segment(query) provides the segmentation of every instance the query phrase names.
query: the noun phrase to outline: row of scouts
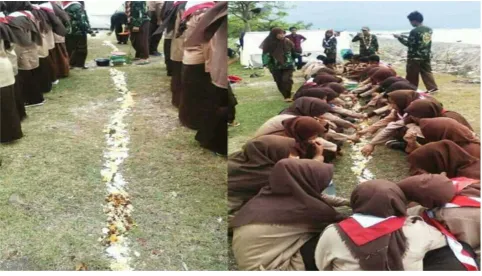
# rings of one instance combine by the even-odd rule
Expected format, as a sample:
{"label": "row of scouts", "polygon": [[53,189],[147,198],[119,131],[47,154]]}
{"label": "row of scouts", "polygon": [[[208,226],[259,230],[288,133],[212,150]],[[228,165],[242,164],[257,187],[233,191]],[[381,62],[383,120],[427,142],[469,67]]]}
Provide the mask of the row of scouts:
{"label": "row of scouts", "polygon": [[[239,270],[410,271],[444,271],[448,270],[475,271],[480,270],[480,141],[463,115],[447,109],[431,93],[421,92],[408,79],[398,76],[393,68],[381,62],[379,56],[371,54],[368,62],[353,62],[345,71],[337,70],[331,63],[307,74],[307,80],[296,92],[289,106],[266,121],[261,121],[259,129],[240,151],[228,156],[228,218],[234,256]],[[347,185],[345,176],[336,178],[335,161],[349,158],[342,153],[347,141],[358,142],[361,137],[367,137],[368,144],[360,150],[366,156],[371,155],[378,144],[407,154],[408,176],[401,180],[373,179],[373,175],[363,174],[364,168],[355,166],[361,173],[349,199],[337,196],[334,187]],[[282,28],[274,28],[263,44],[264,49],[283,49],[287,44]],[[292,55],[274,51],[272,57],[279,65],[288,62]],[[347,90],[346,79],[355,79],[360,84],[356,89]],[[422,20],[412,13],[408,17],[412,25],[419,27]],[[356,110],[357,102],[367,103],[362,110]],[[404,166],[394,164],[392,169],[401,170]],[[348,129],[356,129],[355,135],[348,135]]]}

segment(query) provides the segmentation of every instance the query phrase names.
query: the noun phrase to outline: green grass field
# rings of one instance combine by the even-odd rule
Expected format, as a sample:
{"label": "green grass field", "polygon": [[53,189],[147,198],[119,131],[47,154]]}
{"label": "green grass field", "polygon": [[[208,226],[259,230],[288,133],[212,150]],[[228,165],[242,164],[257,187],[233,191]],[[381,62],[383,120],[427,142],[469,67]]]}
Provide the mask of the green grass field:
{"label": "green grass field", "polygon": [[[74,270],[81,262],[90,270],[109,270],[109,261],[99,240],[107,220],[102,207],[107,191],[100,174],[105,146],[104,128],[112,114],[119,108],[118,95],[115,91],[107,68],[93,68],[88,70],[73,70],[70,77],[64,80],[50,93],[45,95],[47,101],[45,105],[28,109],[28,118],[22,125],[25,137],[18,142],[0,146],[0,270]],[[133,259],[131,265],[135,270],[227,270],[226,203],[226,161],[199,147],[194,138],[195,133],[180,126],[176,110],[170,103],[169,80],[166,76],[163,61],[154,58],[148,66],[126,66],[117,68],[127,73],[127,84],[134,96],[135,103],[130,116],[126,116],[130,137],[130,155],[121,168],[128,185],[128,189],[134,209],[132,215],[137,225],[129,234],[131,245]],[[107,57],[112,50],[103,44],[103,40],[116,40],[101,34],[96,38],[89,38],[89,60],[91,65],[94,58]],[[129,46],[117,46],[121,50],[129,52]]]}

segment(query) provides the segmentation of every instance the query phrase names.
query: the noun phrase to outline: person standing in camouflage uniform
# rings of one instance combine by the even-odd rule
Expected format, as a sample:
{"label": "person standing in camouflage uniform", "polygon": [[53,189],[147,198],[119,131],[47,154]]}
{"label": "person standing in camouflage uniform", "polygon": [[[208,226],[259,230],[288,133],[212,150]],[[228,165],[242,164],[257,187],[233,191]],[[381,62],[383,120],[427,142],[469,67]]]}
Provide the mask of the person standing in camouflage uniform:
{"label": "person standing in camouflage uniform", "polygon": [[293,74],[295,67],[294,54],[295,56],[294,43],[285,37],[285,31],[280,28],[273,28],[267,38],[262,43],[260,47],[262,50],[262,56],[263,66],[269,69],[277,86],[279,91],[283,96],[285,102],[292,102],[291,98],[293,82]]}
{"label": "person standing in camouflage uniform", "polygon": [[62,7],[69,16],[71,20],[70,23],[70,28],[65,38],[66,47],[70,60],[70,66],[79,68],[88,69],[88,68],[85,64],[88,52],[87,33],[94,37],[95,35],[91,28],[88,17],[85,10],[83,1],[74,2],[72,1],[62,1]]}
{"label": "person standing in camouflage uniform", "polygon": [[128,17],[128,25],[130,33],[130,38],[132,45],[136,52],[135,56],[135,60],[141,60],[139,64],[146,64],[150,62],[148,61],[149,55],[149,37],[150,19],[147,14],[148,11],[146,1],[126,1],[125,4],[126,9],[126,13]]}
{"label": "person standing in camouflage uniform", "polygon": [[360,57],[368,57],[370,56],[378,53],[379,47],[378,41],[376,36],[371,34],[370,35],[370,30],[367,26],[362,28],[362,33],[358,33],[352,40],[352,42],[358,42],[359,40],[360,46]]}
{"label": "person standing in camouflage uniform", "polygon": [[436,84],[432,73],[431,62],[432,29],[422,24],[424,19],[422,14],[417,11],[414,11],[407,16],[412,26],[415,27],[410,33],[408,39],[405,38],[399,35],[394,35],[402,44],[408,47],[407,60],[407,68],[406,66],[407,74],[406,79],[411,83],[417,87],[418,87],[420,74],[428,92],[434,92],[438,90],[438,88]]}
{"label": "person standing in camouflage uniform", "polygon": [[337,40],[334,34],[333,30],[327,30],[325,33],[325,37],[323,40],[324,53],[325,53],[327,58],[336,60],[337,48]]}

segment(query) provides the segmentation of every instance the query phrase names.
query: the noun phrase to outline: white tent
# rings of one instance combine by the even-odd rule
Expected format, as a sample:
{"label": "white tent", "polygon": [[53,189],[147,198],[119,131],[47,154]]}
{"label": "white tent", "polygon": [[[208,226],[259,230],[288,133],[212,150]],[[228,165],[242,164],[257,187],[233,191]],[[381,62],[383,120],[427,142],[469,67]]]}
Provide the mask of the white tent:
{"label": "white tent", "polygon": [[97,29],[110,29],[110,19],[113,14],[125,3],[125,1],[107,0],[97,1],[99,0],[85,0],[85,8],[89,18],[90,23],[92,28]]}
{"label": "white tent", "polygon": [[[268,36],[269,32],[247,32],[244,37],[244,45],[241,54],[241,63],[243,66],[262,67],[262,58],[261,60],[262,51],[259,47],[265,38]],[[324,49],[322,45],[323,39],[325,35],[325,30],[300,30],[297,32],[308,39],[302,43],[303,53],[304,54],[312,53],[310,56],[305,58],[307,61],[315,59],[319,55],[324,54]],[[337,39],[337,49],[338,51],[337,58],[341,60],[341,56],[340,52],[344,49],[350,49],[351,38],[348,32],[341,32]]]}

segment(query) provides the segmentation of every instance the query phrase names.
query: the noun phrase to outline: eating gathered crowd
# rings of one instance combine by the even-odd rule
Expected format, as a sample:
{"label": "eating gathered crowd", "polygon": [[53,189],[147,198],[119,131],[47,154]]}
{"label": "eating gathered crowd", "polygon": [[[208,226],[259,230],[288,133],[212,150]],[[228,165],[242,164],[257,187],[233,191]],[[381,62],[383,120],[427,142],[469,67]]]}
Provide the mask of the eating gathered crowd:
{"label": "eating gathered crowd", "polygon": [[[408,46],[407,67],[407,78],[399,76],[394,68],[380,61],[378,46],[372,47],[376,39],[369,38],[368,28],[362,28],[366,38],[355,37],[354,41],[362,41],[359,56],[349,52],[342,57],[350,61],[338,67],[334,56],[319,56],[317,61],[307,63],[300,70],[306,81],[292,96],[293,76],[296,67],[295,60],[300,52],[281,28],[273,28],[262,44],[264,65],[269,68],[280,92],[289,106],[263,123],[241,150],[228,157],[228,217],[233,253],[239,270],[368,270],[372,271],[405,270],[478,270],[480,262],[480,141],[463,115],[446,109],[436,98],[437,87],[430,69],[431,45],[431,29],[423,25],[423,16],[417,11],[407,16],[413,28],[408,37],[397,36],[401,43]],[[372,155],[376,146],[385,144],[388,148],[405,152],[410,167],[409,176],[399,182],[386,179],[367,179],[353,188],[350,199],[339,197],[334,193],[334,161],[345,157],[342,151],[348,143],[366,142],[360,153],[367,157]],[[422,75],[427,91],[418,90],[418,74]],[[323,43],[327,44],[333,32],[329,31]]]}
{"label": "eating gathered crowd", "polygon": [[[195,138],[201,146],[223,156],[227,155],[227,117],[233,113],[234,106],[228,107],[227,46],[227,2],[167,1],[127,1],[123,5],[124,12],[116,11],[113,17],[111,30],[115,31],[119,44],[126,43],[129,37],[135,50],[135,59],[137,65],[147,64],[149,55],[159,56],[157,48],[164,32],[164,50],[167,75],[171,77],[172,105],[179,109],[179,118],[182,125],[198,131]],[[86,62],[88,47],[87,34],[96,36],[90,25],[83,1],[43,1],[39,2],[17,1],[1,1],[0,6],[0,53],[1,129],[0,135],[2,143],[11,143],[23,137],[21,123],[27,116],[25,107],[41,106],[45,103],[43,94],[50,92],[59,79],[68,77],[70,68],[79,68],[88,69]]]}

